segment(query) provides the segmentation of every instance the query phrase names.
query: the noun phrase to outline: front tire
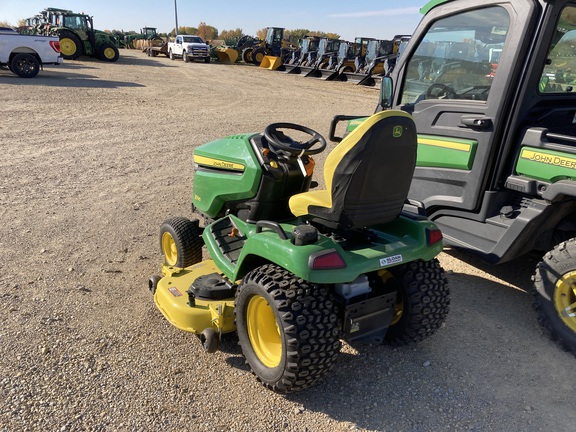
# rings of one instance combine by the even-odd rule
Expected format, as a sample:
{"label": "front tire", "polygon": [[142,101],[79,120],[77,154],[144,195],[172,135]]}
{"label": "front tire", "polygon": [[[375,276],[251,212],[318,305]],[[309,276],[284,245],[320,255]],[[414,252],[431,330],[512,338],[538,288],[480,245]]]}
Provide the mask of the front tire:
{"label": "front tire", "polygon": [[236,293],[236,324],[240,346],[248,364],[252,371],[265,386],[275,391],[284,393],[301,390],[310,387],[326,374],[333,366],[340,350],[339,325],[337,314],[337,307],[331,298],[327,288],[310,284],[277,265],[267,264],[252,271],[245,278]]}
{"label": "front tire", "polygon": [[183,62],[188,63],[189,61],[188,55],[186,51],[183,51],[182,56]]}
{"label": "front tire", "polygon": [[160,232],[160,245],[165,264],[171,266],[183,268],[201,262],[202,258],[202,241],[198,230],[197,223],[181,217],[174,217],[167,220],[161,225]]}
{"label": "front tire", "polygon": [[251,56],[252,63],[258,66],[259,66],[264,58],[264,56],[268,55],[268,50],[264,47],[258,47],[252,51]]}
{"label": "front tire", "polygon": [[20,77],[25,78],[32,78],[36,76],[39,72],[40,66],[38,59],[33,55],[28,53],[19,53],[14,56],[11,61],[9,69],[14,73]]}
{"label": "front tire", "polygon": [[170,60],[174,60],[175,58],[173,53],[171,49],[169,51],[169,56]]}
{"label": "front tire", "polygon": [[542,261],[538,263],[533,279],[533,289],[534,301],[533,305],[538,315],[538,320],[550,337],[564,349],[576,355],[576,239],[571,239],[557,245],[543,257]]}
{"label": "front tire", "polygon": [[119,52],[117,48],[112,43],[106,42],[101,44],[98,48],[98,55],[101,60],[109,62],[116,62],[119,58]]}
{"label": "front tire", "polygon": [[429,261],[415,261],[390,269],[391,274],[399,286],[399,293],[395,311],[395,316],[385,336],[385,343],[395,346],[400,346],[418,342],[431,335],[441,327],[449,311],[450,298],[445,273],[437,260],[433,259]]}

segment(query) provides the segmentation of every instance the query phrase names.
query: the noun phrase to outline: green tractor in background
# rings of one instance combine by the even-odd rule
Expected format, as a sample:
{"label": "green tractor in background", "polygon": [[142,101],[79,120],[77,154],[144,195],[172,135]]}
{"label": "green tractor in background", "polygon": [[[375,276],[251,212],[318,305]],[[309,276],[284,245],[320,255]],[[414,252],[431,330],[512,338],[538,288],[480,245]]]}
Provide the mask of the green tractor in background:
{"label": "green tractor in background", "polygon": [[115,62],[119,59],[118,42],[112,35],[102,31],[94,30],[92,17],[88,15],[80,13],[75,13],[69,10],[52,8],[48,8],[41,12],[45,19],[45,24],[42,28],[42,34],[56,36],[60,37],[60,47],[62,55],[65,59],[69,59],[73,60],[83,55],[95,57],[108,62]]}
{"label": "green tractor in background", "polygon": [[151,41],[157,39],[162,39],[158,36],[156,27],[143,27],[140,31],[140,33],[128,34],[124,35],[124,40],[123,40],[125,47],[131,49],[136,48],[135,41],[140,40],[147,40]]}

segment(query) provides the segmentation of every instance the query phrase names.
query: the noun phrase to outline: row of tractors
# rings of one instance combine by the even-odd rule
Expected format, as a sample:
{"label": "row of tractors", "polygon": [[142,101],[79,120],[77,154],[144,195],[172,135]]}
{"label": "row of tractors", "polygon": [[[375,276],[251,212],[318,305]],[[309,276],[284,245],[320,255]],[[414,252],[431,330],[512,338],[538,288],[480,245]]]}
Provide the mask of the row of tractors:
{"label": "row of tractors", "polygon": [[223,45],[213,48],[213,55],[223,63],[234,63],[239,61],[255,64],[263,68],[327,80],[348,81],[361,85],[374,86],[380,77],[391,72],[403,48],[411,37],[404,35],[395,36],[392,40],[358,37],[352,42],[315,36],[305,36],[297,46],[284,39],[284,28],[268,27],[265,41],[244,35],[234,47]]}

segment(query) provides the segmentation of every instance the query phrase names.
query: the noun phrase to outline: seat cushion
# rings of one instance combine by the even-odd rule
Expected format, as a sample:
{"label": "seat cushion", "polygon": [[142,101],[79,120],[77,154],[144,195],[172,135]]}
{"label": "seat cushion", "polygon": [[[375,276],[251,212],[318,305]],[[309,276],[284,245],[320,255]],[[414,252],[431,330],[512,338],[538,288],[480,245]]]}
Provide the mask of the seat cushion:
{"label": "seat cushion", "polygon": [[293,214],[298,217],[309,214],[309,206],[315,206],[329,208],[332,206],[331,195],[329,190],[317,190],[302,193],[292,196],[289,201],[289,207]]}

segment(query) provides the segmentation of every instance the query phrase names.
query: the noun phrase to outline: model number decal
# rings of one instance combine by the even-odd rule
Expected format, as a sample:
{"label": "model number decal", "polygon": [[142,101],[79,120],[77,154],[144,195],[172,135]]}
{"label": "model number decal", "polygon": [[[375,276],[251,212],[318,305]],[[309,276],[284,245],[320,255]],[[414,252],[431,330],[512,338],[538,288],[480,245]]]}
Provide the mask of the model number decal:
{"label": "model number decal", "polygon": [[168,288],[171,294],[175,297],[177,297],[182,296],[182,295],[176,287],[172,287]]}
{"label": "model number decal", "polygon": [[404,260],[403,259],[402,255],[396,255],[392,256],[380,259],[380,266],[382,266],[382,267],[400,263]]}

